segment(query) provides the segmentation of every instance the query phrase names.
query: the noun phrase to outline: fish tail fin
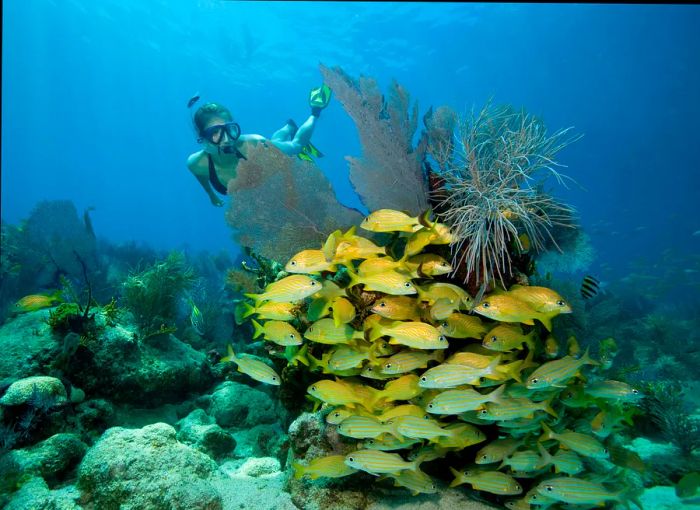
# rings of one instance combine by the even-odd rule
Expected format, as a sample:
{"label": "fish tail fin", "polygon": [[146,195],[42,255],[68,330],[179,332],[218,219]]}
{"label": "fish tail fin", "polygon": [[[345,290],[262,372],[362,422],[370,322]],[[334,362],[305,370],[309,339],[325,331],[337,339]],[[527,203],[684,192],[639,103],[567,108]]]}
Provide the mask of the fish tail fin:
{"label": "fish tail fin", "polygon": [[590,347],[587,347],[581,359],[582,364],[587,364],[594,365],[596,366],[601,364],[597,361],[593,360],[589,355],[589,351]]}
{"label": "fish tail fin", "polygon": [[432,214],[432,208],[429,208],[418,216],[418,221],[421,225],[427,229],[433,229],[437,223],[437,219],[431,222],[430,217]]}
{"label": "fish tail fin", "polygon": [[541,322],[548,332],[552,332],[552,326],[551,317],[547,315],[541,315],[536,318]]}
{"label": "fish tail fin", "polygon": [[256,309],[253,306],[246,302],[243,302],[242,305],[243,311],[240,317],[244,319],[255,313]]}
{"label": "fish tail fin", "polygon": [[494,374],[502,359],[502,355],[500,352],[488,365],[485,370],[484,374]]}
{"label": "fish tail fin", "polygon": [[264,329],[262,325],[255,320],[254,319],[251,321],[254,327],[254,330],[253,339],[255,339],[264,334]]}
{"label": "fish tail fin", "polygon": [[503,401],[502,398],[506,388],[506,384],[502,384],[490,393],[488,395],[488,402],[496,403],[500,403]]}
{"label": "fish tail fin", "polygon": [[236,358],[231,344],[227,344],[227,352],[228,352],[227,356],[221,358],[220,362],[235,362]]}
{"label": "fish tail fin", "polygon": [[536,345],[535,340],[537,332],[538,331],[534,330],[527,335],[526,335],[525,339],[525,343],[527,346],[529,351],[533,351],[536,349]]}
{"label": "fish tail fin", "polygon": [[555,410],[551,407],[551,403],[553,399],[553,397],[548,400],[543,401],[541,407],[539,408],[552,416],[556,419],[558,419],[558,415]]}
{"label": "fish tail fin", "polygon": [[539,469],[544,467],[552,463],[552,457],[550,453],[538,442],[537,447],[542,459],[537,468]]}
{"label": "fish tail fin", "polygon": [[538,442],[546,441],[547,440],[554,439],[555,434],[552,430],[547,424],[543,422],[542,425],[543,433],[538,440]]}
{"label": "fish tail fin", "polygon": [[53,303],[54,301],[59,302],[63,302],[64,300],[62,296],[64,290],[60,289],[59,289],[54,292],[48,295],[49,298]]}
{"label": "fish tail fin", "polygon": [[256,304],[256,307],[261,298],[262,294],[250,293],[244,293],[244,296],[249,298],[253,300]]}
{"label": "fish tail fin", "polygon": [[348,266],[346,269],[347,273],[350,278],[350,282],[347,287],[349,288],[354,286],[360,284],[360,276],[356,273],[352,271]]}
{"label": "fish tail fin", "polygon": [[453,476],[455,477],[453,481],[450,483],[449,487],[453,487],[457,486],[461,484],[461,473],[452,467],[450,465],[450,470]]}
{"label": "fish tail fin", "polygon": [[305,466],[301,464],[298,462],[294,461],[293,463],[292,461],[292,466],[294,473],[294,477],[295,479],[299,479],[303,477],[305,473]]}

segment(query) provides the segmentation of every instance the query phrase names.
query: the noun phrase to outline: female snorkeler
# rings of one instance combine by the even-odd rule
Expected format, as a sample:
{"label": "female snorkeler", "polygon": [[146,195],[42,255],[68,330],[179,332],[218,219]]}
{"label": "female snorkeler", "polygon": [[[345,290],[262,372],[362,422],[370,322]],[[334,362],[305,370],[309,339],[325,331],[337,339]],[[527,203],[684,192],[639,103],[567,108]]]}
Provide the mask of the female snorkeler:
{"label": "female snorkeler", "polygon": [[[187,166],[197,179],[215,206],[223,206],[224,202],[214,191],[226,196],[228,181],[235,177],[239,161],[246,158],[247,147],[251,144],[262,143],[266,146],[268,140],[263,136],[255,134],[242,134],[239,126],[228,109],[221,105],[213,103],[207,103],[200,107],[192,117],[199,143],[203,144],[203,149],[190,155],[187,160]],[[311,91],[309,101],[311,108],[311,116],[298,128],[291,118],[284,126],[273,134],[269,141],[286,154],[291,156],[296,155],[301,159],[310,161],[312,156],[323,156],[310,142],[315,124],[321,112],[329,103],[331,96],[331,89],[325,85]],[[197,95],[189,101],[189,108],[199,99]]]}

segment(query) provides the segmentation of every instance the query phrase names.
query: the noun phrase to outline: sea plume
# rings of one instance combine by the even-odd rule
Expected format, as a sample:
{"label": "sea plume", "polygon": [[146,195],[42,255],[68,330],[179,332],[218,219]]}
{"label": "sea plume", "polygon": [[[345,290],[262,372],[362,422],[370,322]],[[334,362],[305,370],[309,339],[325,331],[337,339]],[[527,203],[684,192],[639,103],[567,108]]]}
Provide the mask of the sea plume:
{"label": "sea plume", "polygon": [[[554,176],[561,184],[565,178],[557,169],[560,165],[553,159],[559,151],[579,137],[568,137],[569,129],[558,130],[549,136],[542,121],[523,110],[516,110],[508,105],[494,107],[488,102],[480,111],[459,119],[453,143],[449,143],[444,131],[454,124],[451,115],[441,112],[443,130],[432,129],[440,136],[429,137],[429,152],[438,165],[431,177],[431,195],[440,219],[450,225],[455,239],[452,245],[453,266],[463,279],[479,285],[498,278],[502,283],[512,276],[512,251],[528,251],[521,240],[524,233],[532,251],[542,252],[548,244],[557,246],[551,230],[556,226],[573,227],[573,209],[544,192],[541,177]],[[428,118],[425,126],[437,123]]]}

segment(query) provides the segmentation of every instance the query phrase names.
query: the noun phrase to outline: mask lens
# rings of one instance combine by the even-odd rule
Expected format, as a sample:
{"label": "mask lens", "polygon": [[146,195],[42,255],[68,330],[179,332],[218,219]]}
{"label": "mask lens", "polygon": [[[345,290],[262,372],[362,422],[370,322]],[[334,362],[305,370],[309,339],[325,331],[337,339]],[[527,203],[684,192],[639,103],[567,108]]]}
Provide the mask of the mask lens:
{"label": "mask lens", "polygon": [[230,139],[234,141],[238,139],[240,135],[240,126],[235,122],[226,122],[228,123],[214,125],[207,128],[202,133],[204,137],[212,143],[218,145],[223,141],[225,131],[228,135]]}

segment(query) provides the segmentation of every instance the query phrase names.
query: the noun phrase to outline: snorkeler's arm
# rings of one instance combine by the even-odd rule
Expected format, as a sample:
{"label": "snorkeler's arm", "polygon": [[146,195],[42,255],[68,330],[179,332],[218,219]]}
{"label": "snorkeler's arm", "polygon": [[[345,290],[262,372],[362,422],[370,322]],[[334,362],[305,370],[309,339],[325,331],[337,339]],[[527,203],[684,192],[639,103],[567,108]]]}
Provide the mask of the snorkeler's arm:
{"label": "snorkeler's arm", "polygon": [[220,197],[216,195],[210,184],[207,171],[209,167],[205,168],[202,164],[202,160],[201,153],[196,153],[187,158],[187,166],[208,195],[212,204],[216,206],[223,206],[224,204]]}

